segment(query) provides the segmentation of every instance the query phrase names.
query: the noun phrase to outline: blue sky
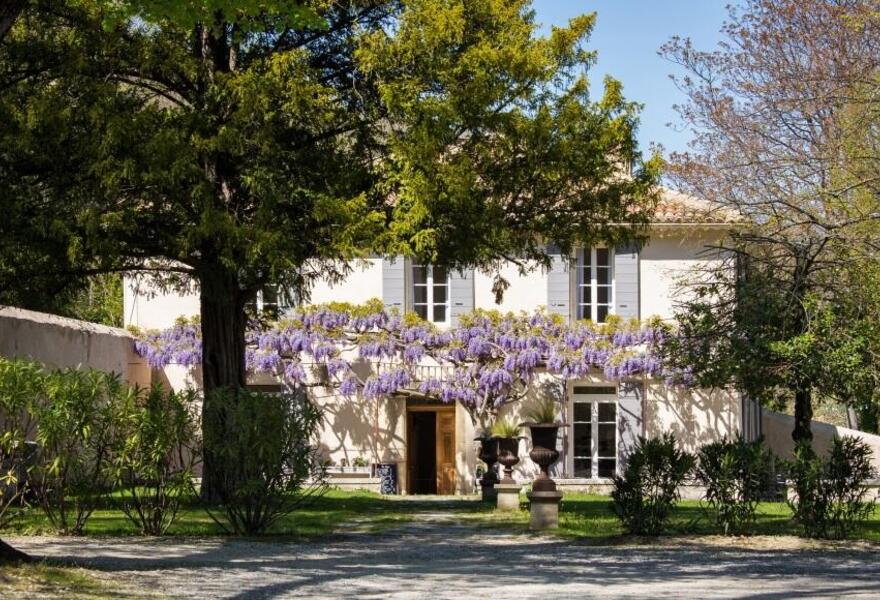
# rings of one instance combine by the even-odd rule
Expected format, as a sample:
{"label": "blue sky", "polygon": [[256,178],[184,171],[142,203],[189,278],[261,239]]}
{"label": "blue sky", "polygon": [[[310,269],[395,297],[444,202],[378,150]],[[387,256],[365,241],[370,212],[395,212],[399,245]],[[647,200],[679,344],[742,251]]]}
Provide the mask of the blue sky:
{"label": "blue sky", "polygon": [[598,51],[598,64],[590,73],[591,84],[599,85],[606,73],[622,81],[627,99],[644,103],[639,138],[642,149],[646,150],[649,142],[661,143],[666,151],[686,149],[689,133],[667,126],[671,122],[676,125],[677,117],[672,105],[682,102],[682,97],[668,77],[676,71],[675,66],[657,55],[658,48],[672,36],[690,37],[698,49],[712,49],[721,38],[719,30],[727,14],[726,6],[731,0],[535,0],[534,5],[538,21],[548,28],[552,25],[565,25],[572,16],[589,12],[597,12],[597,24],[587,47]]}

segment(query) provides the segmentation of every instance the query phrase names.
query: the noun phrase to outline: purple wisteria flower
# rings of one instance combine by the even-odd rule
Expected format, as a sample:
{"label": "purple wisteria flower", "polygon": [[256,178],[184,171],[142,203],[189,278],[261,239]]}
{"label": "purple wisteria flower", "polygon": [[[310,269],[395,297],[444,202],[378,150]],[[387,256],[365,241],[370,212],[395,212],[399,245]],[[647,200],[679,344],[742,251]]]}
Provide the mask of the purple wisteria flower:
{"label": "purple wisteria flower", "polygon": [[[469,408],[497,407],[521,396],[537,373],[545,371],[564,379],[580,379],[600,373],[612,381],[639,377],[664,378],[671,385],[692,385],[695,379],[690,371],[668,369],[659,357],[670,330],[660,322],[612,321],[604,325],[586,322],[566,323],[561,317],[541,313],[513,315],[479,310],[461,317],[458,325],[444,331],[410,314],[403,316],[382,310],[380,302],[361,307],[342,305],[304,307],[284,321],[266,326],[253,322],[246,334],[246,367],[251,372],[277,373],[288,385],[299,386],[307,380],[305,363],[325,365],[331,383],[343,396],[373,399],[413,390],[445,402],[458,402]],[[202,347],[199,323],[181,320],[168,330],[140,333],[133,346],[154,369],[172,364],[195,365],[201,361]],[[363,383],[354,375],[353,362],[366,363],[373,372]]]}

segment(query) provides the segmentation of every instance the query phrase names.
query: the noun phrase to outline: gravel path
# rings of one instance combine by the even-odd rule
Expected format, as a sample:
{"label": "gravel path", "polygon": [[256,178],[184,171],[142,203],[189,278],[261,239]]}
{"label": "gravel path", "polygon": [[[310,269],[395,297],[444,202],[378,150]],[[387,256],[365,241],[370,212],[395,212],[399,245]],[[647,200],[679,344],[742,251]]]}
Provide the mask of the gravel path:
{"label": "gravel path", "polygon": [[348,533],[308,543],[230,539],[183,539],[19,537],[9,541],[34,555],[63,559],[102,572],[102,577],[129,582],[141,589],[176,598],[425,598],[497,597],[520,598],[595,597],[682,597],[695,598],[880,597],[880,567],[877,560],[877,546],[861,545],[849,549],[820,547],[790,538],[752,538],[735,548],[727,541],[689,542],[647,546],[591,546],[547,536],[519,535],[458,524],[442,513],[421,515],[418,521],[382,534]]}

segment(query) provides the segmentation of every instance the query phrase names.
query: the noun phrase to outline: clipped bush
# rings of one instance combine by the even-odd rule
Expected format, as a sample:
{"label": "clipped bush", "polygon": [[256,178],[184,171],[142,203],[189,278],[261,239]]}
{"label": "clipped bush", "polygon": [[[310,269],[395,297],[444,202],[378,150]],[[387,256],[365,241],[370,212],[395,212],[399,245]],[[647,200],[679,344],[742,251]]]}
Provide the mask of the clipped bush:
{"label": "clipped bush", "polygon": [[35,426],[34,410],[44,392],[45,376],[39,364],[19,359],[7,359],[0,357],[0,529],[5,527],[28,506],[28,496],[31,474],[36,456],[36,446],[29,442],[34,438]]}
{"label": "clipped bush", "polygon": [[766,496],[769,484],[772,455],[764,447],[762,439],[749,442],[739,437],[734,440],[725,439],[702,446],[698,452],[695,473],[697,479],[706,489],[704,499],[713,510],[716,523],[725,534],[744,531],[754,525],[757,505],[760,500]]}
{"label": "clipped bush", "polygon": [[613,510],[630,534],[656,535],[662,533],[674,504],[679,498],[678,488],[684,481],[694,466],[695,460],[692,455],[677,448],[674,435],[668,432],[658,438],[646,439],[640,436],[636,447],[628,459],[623,476],[614,477]]}
{"label": "clipped bush", "polygon": [[216,482],[216,492],[223,510],[220,516],[209,511],[216,522],[228,532],[239,534],[257,534],[265,532],[274,522],[296,510],[307,500],[323,493],[327,487],[321,458],[312,443],[321,419],[321,412],[302,392],[273,394],[240,389],[223,389],[215,392],[211,408],[203,413],[203,429],[206,463],[224,465]]}
{"label": "clipped bush", "polygon": [[120,507],[128,519],[145,535],[160,535],[165,533],[174,521],[183,500],[194,495],[192,480],[200,446],[199,427],[196,409],[197,395],[191,390],[176,392],[155,385],[148,390],[132,389],[122,396],[113,411],[115,424],[111,471],[120,496]]}
{"label": "clipped bush", "polygon": [[65,369],[53,371],[45,376],[45,399],[37,409],[39,456],[33,479],[40,503],[51,523],[61,534],[81,534],[87,521],[100,501],[112,488],[109,467],[112,438],[112,404],[126,389],[117,376],[94,370]]}
{"label": "clipped bush", "polygon": [[818,457],[809,443],[800,444],[795,451],[793,460],[787,463],[788,475],[793,487],[789,501],[795,520],[801,525],[804,536],[841,539],[848,536],[865,520],[871,515],[875,507],[869,496],[868,481],[877,475],[871,462],[872,450],[867,443],[854,436],[834,437],[831,450],[827,458]]}

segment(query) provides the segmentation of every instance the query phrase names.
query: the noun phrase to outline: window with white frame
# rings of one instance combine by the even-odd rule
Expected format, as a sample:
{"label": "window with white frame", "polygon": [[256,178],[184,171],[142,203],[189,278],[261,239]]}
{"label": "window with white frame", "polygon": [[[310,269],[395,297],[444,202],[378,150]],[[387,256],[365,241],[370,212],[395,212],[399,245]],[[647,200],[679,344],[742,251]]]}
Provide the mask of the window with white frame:
{"label": "window with white frame", "polygon": [[608,248],[598,248],[582,249],[578,250],[577,259],[577,319],[588,319],[596,323],[604,323],[612,311],[613,303],[613,251]]}
{"label": "window with white frame", "polygon": [[274,286],[265,286],[257,291],[255,298],[249,305],[250,310],[257,316],[273,319],[277,319],[283,316],[296,306],[295,298],[290,292],[282,288]]}
{"label": "window with white frame", "polygon": [[611,478],[617,473],[617,433],[618,429],[617,390],[615,386],[574,386],[573,393],[572,446],[572,472],[576,478]]}
{"label": "window with white frame", "polygon": [[448,323],[450,310],[449,305],[449,274],[446,268],[430,265],[412,265],[413,300],[412,305],[414,311],[422,318],[433,323]]}

